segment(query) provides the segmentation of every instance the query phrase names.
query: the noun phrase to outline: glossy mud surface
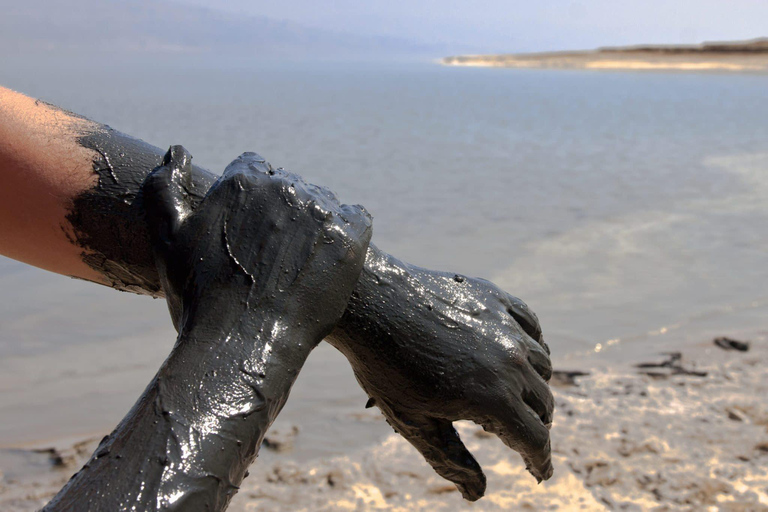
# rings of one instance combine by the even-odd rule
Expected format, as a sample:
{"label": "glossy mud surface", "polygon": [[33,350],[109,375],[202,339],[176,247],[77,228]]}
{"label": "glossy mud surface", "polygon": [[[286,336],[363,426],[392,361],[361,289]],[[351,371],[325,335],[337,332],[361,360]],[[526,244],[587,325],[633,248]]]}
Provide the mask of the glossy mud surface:
{"label": "glossy mud surface", "polygon": [[[257,454],[264,435],[287,400],[290,389],[309,352],[335,327],[360,276],[371,233],[371,219],[363,209],[339,204],[333,194],[271,166],[253,152],[237,158],[203,196],[195,191],[190,155],[180,146],[173,146],[141,186],[138,196],[149,235],[151,256],[179,336],[173,350],[139,400],[114,431],[101,442],[91,458],[45,508],[51,511],[77,509],[100,510],[223,510],[231,500]],[[109,171],[116,184],[121,173],[110,166]],[[117,194],[98,189],[105,200]],[[74,206],[73,215],[86,214]]]}

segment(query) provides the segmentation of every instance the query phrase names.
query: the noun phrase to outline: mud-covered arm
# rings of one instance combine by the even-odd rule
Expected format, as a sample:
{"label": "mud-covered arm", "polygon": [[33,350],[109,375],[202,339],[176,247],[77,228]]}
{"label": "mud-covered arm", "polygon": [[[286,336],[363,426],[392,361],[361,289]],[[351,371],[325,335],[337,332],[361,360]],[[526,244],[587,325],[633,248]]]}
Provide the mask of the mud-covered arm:
{"label": "mud-covered arm", "polygon": [[93,457],[45,509],[50,510],[157,510],[222,511],[235,493],[266,432],[287,399],[290,388],[311,350],[328,334],[341,317],[362,267],[370,236],[370,218],[362,208],[339,204],[329,191],[304,183],[299,177],[267,168],[254,154],[245,154],[233,162],[193,211],[187,193],[191,184],[190,157],[179,145],[168,151],[163,166],[151,174],[142,189],[154,258],[178,337],[172,352],[133,409],[97,449]]}
{"label": "mud-covered arm", "polygon": [[[489,282],[411,266],[369,245],[364,269],[343,320],[328,339],[349,358],[358,380],[397,431],[415,445],[439,473],[457,484],[467,499],[479,499],[486,487],[481,469],[461,443],[450,422],[460,418],[476,420],[499,434],[511,447],[522,453],[534,476],[545,479],[551,475],[548,428],[554,403],[546,383],[552,371],[537,318],[522,301],[501,291]],[[164,295],[138,195],[146,175],[161,162],[163,151],[107,127],[0,88],[0,174],[14,186],[0,189],[0,253],[53,271],[94,281],[125,291],[160,296]],[[191,208],[199,203],[216,178],[205,170],[192,166],[185,194]]]}

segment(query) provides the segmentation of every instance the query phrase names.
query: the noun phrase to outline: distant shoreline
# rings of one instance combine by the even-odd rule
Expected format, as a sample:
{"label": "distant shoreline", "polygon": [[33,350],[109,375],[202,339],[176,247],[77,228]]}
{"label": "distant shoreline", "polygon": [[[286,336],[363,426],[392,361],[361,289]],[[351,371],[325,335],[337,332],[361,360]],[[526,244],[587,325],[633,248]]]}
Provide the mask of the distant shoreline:
{"label": "distant shoreline", "polygon": [[467,55],[446,57],[440,60],[441,65],[452,66],[550,69],[619,70],[648,71],[674,71],[693,72],[697,71],[751,73],[768,73],[768,37],[749,41],[704,43],[699,45],[652,45],[600,48],[595,50],[516,54]]}

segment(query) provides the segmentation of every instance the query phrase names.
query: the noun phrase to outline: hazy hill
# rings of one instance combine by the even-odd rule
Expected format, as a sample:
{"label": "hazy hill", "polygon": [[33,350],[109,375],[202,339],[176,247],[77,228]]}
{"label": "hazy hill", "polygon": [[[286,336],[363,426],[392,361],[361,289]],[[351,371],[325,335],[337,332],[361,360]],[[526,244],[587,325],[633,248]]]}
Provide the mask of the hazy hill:
{"label": "hazy hill", "polygon": [[29,52],[97,53],[105,51],[123,53],[190,53],[233,54],[242,56],[269,57],[317,56],[338,57],[424,53],[432,50],[423,45],[389,37],[359,36],[305,27],[296,23],[244,15],[240,16],[205,8],[180,4],[165,0],[82,0],[71,2],[58,0],[14,1],[1,0],[0,5],[0,53],[8,55]]}

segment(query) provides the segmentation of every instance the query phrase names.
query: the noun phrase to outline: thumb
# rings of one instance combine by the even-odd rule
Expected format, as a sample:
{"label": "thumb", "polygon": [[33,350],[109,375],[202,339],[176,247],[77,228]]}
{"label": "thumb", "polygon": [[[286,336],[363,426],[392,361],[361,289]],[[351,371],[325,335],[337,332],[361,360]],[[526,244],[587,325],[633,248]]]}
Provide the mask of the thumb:
{"label": "thumb", "polygon": [[148,225],[155,249],[167,250],[175,236],[182,222],[192,211],[189,195],[191,188],[191,155],[180,145],[170,147],[164,156],[161,165],[154,169],[146,178],[141,188]]}
{"label": "thumb", "polygon": [[465,499],[469,501],[476,501],[484,495],[486,486],[486,478],[479,464],[464,445],[451,422],[445,419],[407,414],[394,411],[377,401],[390,425],[416,448],[439,475],[455,484]]}

